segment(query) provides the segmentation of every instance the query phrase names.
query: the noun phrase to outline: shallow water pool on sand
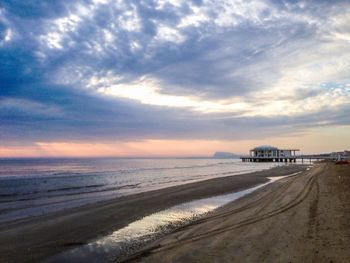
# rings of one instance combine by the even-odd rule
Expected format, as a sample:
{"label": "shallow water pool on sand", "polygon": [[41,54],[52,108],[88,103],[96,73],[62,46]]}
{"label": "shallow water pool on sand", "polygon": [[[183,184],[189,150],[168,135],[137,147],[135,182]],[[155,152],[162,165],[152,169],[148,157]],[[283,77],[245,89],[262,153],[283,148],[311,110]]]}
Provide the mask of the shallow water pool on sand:
{"label": "shallow water pool on sand", "polygon": [[277,180],[301,173],[300,172],[289,175],[278,177],[269,177],[269,182],[244,190],[237,192],[193,201],[174,206],[168,209],[155,213],[133,222],[127,226],[114,232],[107,236],[90,243],[59,254],[48,259],[46,262],[50,263],[57,262],[107,262],[111,260],[117,261],[117,259],[130,253],[146,243],[179,227],[212,211],[217,208],[255,191]]}

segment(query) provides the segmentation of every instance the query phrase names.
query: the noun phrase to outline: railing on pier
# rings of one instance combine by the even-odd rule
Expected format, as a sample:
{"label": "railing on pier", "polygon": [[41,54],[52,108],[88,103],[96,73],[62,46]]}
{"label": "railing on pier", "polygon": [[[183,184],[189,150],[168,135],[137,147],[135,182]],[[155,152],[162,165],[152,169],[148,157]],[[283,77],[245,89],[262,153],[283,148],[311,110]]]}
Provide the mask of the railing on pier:
{"label": "railing on pier", "polygon": [[244,162],[296,162],[296,160],[301,160],[303,164],[304,160],[309,160],[310,162],[313,160],[333,160],[337,159],[336,157],[329,155],[297,155],[295,156],[270,156],[266,157],[250,156],[241,156],[240,159]]}

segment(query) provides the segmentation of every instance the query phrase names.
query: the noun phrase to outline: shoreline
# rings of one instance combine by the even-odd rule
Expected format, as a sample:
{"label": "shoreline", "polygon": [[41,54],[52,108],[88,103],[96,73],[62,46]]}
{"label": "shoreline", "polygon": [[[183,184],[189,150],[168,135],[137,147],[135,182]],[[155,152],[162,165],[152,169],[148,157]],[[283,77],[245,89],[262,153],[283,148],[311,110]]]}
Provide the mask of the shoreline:
{"label": "shoreline", "polygon": [[53,255],[72,248],[108,234],[127,225],[132,222],[145,216],[168,208],[175,205],[194,200],[246,189],[268,181],[267,177],[286,175],[306,169],[306,165],[287,165],[248,174],[236,175],[213,179],[132,195],[88,205],[38,217],[25,219],[0,225],[0,259],[6,262],[30,262],[43,260]]}
{"label": "shoreline", "polygon": [[236,201],[219,208],[211,214],[194,222],[182,227],[145,247],[133,255],[122,259],[114,259],[114,262],[272,262],[350,262],[350,227],[349,223],[350,213],[350,165],[339,166],[329,163],[322,163],[314,166],[311,170],[289,178],[284,178],[264,188]]}
{"label": "shoreline", "polygon": [[[113,160],[109,161],[92,159],[96,162],[92,164],[79,163],[77,172],[71,176],[67,176],[67,171],[64,167],[75,164],[70,160],[66,163],[62,163],[64,170],[61,174],[54,172],[57,160],[52,163],[48,163],[49,167],[40,172],[42,165],[38,160],[27,164],[15,163],[9,166],[15,166],[12,172],[5,164],[4,171],[0,171],[0,183],[5,185],[4,192],[0,194],[0,224],[36,216],[58,212],[63,210],[115,199],[124,196],[157,190],[174,186],[202,181],[209,179],[256,172],[278,166],[274,164],[244,164],[238,160],[227,160],[223,161],[203,160],[193,163],[179,163],[175,160],[171,163],[167,162],[158,164],[144,163],[137,161],[132,165],[136,166],[127,168],[129,164]],[[22,172],[29,168],[29,173]],[[35,167],[32,172],[31,165]],[[111,170],[117,174],[112,175]],[[87,170],[83,172],[85,165]],[[38,174],[34,171],[38,169]]]}

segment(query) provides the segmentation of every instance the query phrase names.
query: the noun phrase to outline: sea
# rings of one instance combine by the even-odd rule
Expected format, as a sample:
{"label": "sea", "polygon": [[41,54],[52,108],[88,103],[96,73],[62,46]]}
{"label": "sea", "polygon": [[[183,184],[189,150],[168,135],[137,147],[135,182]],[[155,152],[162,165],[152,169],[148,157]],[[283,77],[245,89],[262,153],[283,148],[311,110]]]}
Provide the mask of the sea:
{"label": "sea", "polygon": [[242,162],[238,159],[187,158],[130,159],[120,158],[93,158],[75,159],[41,158],[33,159],[0,159],[0,223],[41,215],[93,203],[133,194],[215,178],[241,174],[268,169],[282,163],[256,163]]}

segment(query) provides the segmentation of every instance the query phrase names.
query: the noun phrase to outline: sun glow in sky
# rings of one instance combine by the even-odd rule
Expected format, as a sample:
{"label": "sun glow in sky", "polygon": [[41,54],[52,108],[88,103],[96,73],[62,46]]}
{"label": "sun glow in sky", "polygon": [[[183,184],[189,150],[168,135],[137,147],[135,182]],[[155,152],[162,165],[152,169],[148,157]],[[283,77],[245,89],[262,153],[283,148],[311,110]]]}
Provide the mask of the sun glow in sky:
{"label": "sun glow in sky", "polygon": [[201,1],[169,0],[144,1],[104,0],[41,2],[40,1],[7,1],[0,6],[0,140],[0,157],[27,156],[208,156],[217,151],[245,153],[252,147],[262,144],[270,144],[282,147],[295,147],[309,153],[350,149],[350,1],[331,1],[205,0]]}

